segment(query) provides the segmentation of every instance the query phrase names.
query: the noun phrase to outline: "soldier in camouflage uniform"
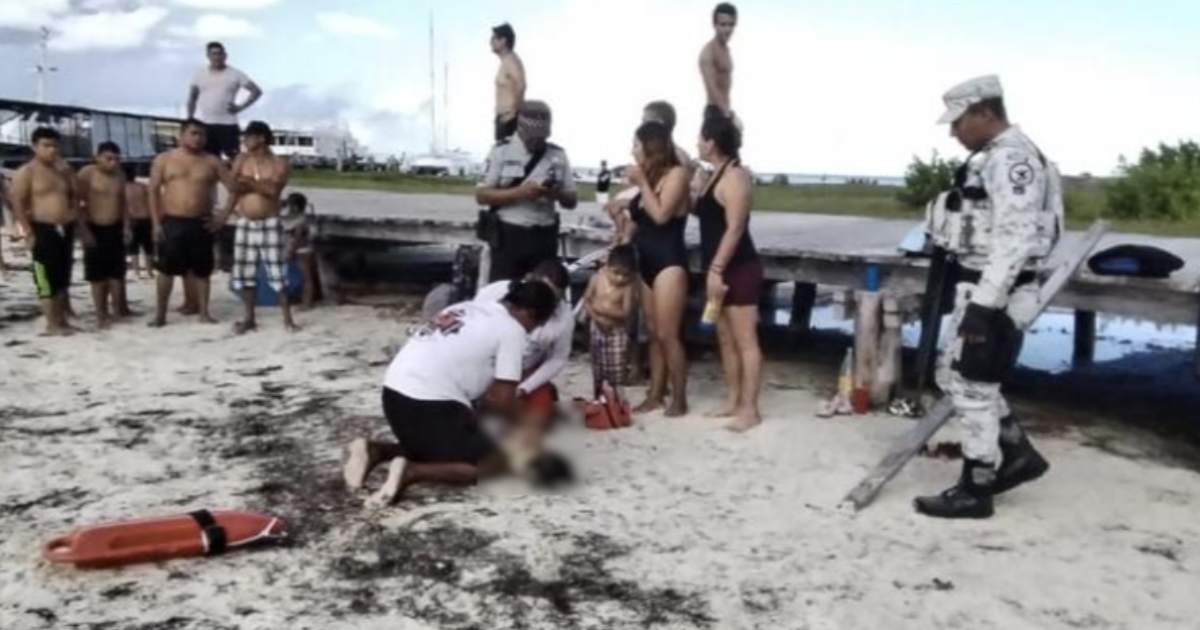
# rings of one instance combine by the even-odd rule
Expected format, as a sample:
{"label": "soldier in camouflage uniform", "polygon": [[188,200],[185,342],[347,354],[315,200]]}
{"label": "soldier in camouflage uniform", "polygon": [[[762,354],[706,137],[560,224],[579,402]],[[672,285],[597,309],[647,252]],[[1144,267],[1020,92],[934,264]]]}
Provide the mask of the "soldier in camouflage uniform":
{"label": "soldier in camouflage uniform", "polygon": [[957,257],[961,268],[950,329],[957,332],[943,348],[936,377],[942,390],[951,396],[965,430],[963,470],[958,484],[938,495],[917,498],[914,505],[920,513],[943,518],[986,518],[993,514],[993,496],[1041,476],[1050,466],[1033,447],[1001,396],[1001,381],[1018,359],[1023,333],[1038,313],[1039,272],[1059,239],[1062,223],[1061,181],[1056,168],[1017,127],[1008,125],[999,79],[986,75],[958,85],[944,95],[947,111],[938,122],[951,124],[951,134],[972,152],[956,176],[955,188],[942,194],[930,207],[930,232],[936,242]]}

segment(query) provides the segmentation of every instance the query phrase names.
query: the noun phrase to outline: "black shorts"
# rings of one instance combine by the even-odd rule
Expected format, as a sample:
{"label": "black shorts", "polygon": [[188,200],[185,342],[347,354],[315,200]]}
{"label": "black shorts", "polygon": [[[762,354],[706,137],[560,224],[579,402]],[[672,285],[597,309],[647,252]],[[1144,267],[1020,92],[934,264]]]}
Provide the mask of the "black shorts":
{"label": "black shorts", "polygon": [[128,254],[135,256],[142,253],[149,257],[153,256],[153,222],[149,219],[132,219],[131,224],[132,237],[128,250]]}
{"label": "black shorts", "polygon": [[219,158],[223,155],[231,159],[240,152],[240,130],[237,124],[227,125],[207,125],[207,137],[205,151],[214,155]]}
{"label": "black shorts", "polygon": [[499,116],[494,119],[494,128],[495,140],[500,141],[507,139],[516,133],[518,126],[517,115],[506,121]]}
{"label": "black shorts", "polygon": [[66,294],[70,284],[74,225],[70,224],[61,226],[33,221],[32,225],[35,241],[32,253],[34,283],[38,299],[48,299]]}
{"label": "black shorts", "polygon": [[496,245],[492,250],[490,281],[521,279],[541,262],[550,259],[557,259],[559,247],[558,226],[518,226],[501,221],[497,222],[498,235]]}
{"label": "black shorts", "polygon": [[95,246],[84,249],[84,259],[85,279],[89,282],[101,282],[109,280],[124,280],[126,272],[126,256],[123,224],[118,224],[106,226],[91,224],[89,226],[95,240]]}
{"label": "black shorts", "polygon": [[189,274],[199,278],[208,278],[214,269],[213,234],[207,229],[206,220],[202,218],[182,218],[167,216],[162,222],[163,240],[158,244],[157,269],[161,272],[171,276],[178,276]]}
{"label": "black shorts", "polygon": [[497,451],[495,443],[482,429],[473,410],[462,403],[450,400],[426,401],[413,399],[384,386],[382,394],[384,413],[405,457],[415,462],[438,463],[466,463],[476,465]]}

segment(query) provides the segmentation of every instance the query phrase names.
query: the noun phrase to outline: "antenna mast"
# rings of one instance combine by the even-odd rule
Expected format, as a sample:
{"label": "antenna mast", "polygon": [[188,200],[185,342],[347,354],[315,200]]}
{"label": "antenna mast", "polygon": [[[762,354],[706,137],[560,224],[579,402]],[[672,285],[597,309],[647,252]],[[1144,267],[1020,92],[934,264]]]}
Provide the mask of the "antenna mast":
{"label": "antenna mast", "polygon": [[35,67],[35,71],[37,75],[37,84],[36,99],[38,103],[45,103],[45,90],[46,74],[59,71],[57,67],[48,66],[48,43],[51,33],[50,29],[44,26],[40,29],[41,35],[39,45],[39,62]]}
{"label": "antenna mast", "polygon": [[431,88],[430,97],[431,152],[437,154],[437,144],[438,132],[436,112],[436,83],[434,49],[434,16],[431,10],[430,17],[429,42],[429,58],[430,80]]}

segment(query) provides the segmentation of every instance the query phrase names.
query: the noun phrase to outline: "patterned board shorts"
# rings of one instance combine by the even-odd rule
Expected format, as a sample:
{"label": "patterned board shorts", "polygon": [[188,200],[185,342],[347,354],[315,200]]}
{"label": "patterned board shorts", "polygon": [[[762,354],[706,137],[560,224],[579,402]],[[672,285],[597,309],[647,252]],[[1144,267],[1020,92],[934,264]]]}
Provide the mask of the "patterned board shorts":
{"label": "patterned board shorts", "polygon": [[601,388],[605,382],[616,389],[625,379],[629,336],[626,326],[618,325],[606,330],[593,320],[590,331],[590,339],[594,384],[597,396]]}
{"label": "patterned board shorts", "polygon": [[263,261],[269,286],[277,292],[283,292],[286,272],[284,256],[282,221],[277,217],[260,220],[238,218],[234,246],[234,263],[231,283],[234,290],[251,289],[257,285],[257,267],[259,260]]}

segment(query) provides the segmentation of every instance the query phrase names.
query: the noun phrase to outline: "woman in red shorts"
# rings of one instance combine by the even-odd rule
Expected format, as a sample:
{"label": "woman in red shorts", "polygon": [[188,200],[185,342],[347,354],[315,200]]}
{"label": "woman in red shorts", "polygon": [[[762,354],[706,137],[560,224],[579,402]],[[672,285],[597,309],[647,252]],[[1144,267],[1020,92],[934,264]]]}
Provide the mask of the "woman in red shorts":
{"label": "woman in red shorts", "polygon": [[708,301],[722,304],[716,326],[722,366],[729,389],[725,405],[716,415],[733,418],[725,428],[736,431],[748,430],[761,422],[758,399],[761,382],[762,356],[757,335],[758,305],[763,285],[763,267],[749,232],[749,216],[753,200],[753,179],[740,163],[741,133],[729,117],[707,117],[702,126],[698,147],[700,158],[716,168],[693,208],[700,221],[702,263],[705,270]]}

